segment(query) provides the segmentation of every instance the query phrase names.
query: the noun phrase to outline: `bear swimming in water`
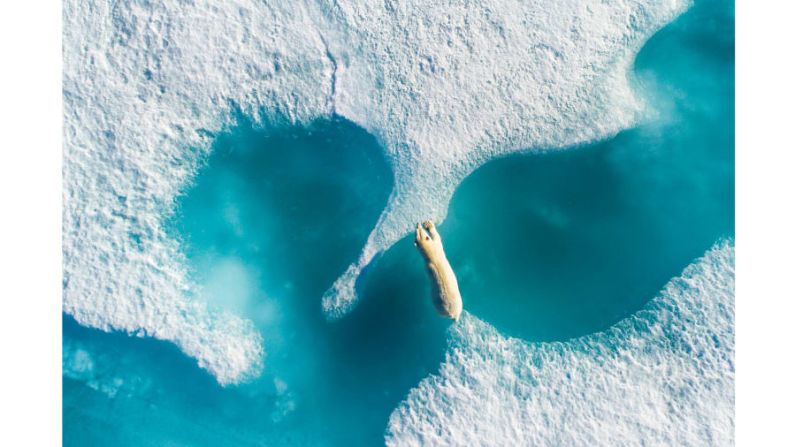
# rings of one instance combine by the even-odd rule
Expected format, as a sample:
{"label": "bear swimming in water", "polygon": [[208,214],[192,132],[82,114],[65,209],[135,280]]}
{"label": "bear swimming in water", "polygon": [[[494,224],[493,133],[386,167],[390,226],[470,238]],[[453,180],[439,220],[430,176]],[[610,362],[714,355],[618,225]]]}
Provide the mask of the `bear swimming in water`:
{"label": "bear swimming in water", "polygon": [[433,283],[432,297],[434,305],[440,314],[457,321],[462,311],[462,301],[455,275],[445,255],[440,235],[431,221],[426,221],[421,224],[417,224],[416,231],[415,244],[427,262],[427,268],[432,277]]}

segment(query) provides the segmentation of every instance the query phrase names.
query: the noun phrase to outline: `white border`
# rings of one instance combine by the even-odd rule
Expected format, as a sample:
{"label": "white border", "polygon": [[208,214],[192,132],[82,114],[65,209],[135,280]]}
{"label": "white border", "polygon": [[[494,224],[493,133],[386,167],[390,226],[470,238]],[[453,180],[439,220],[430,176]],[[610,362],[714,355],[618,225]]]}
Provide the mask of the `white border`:
{"label": "white border", "polygon": [[736,251],[737,273],[736,328],[736,384],[737,444],[742,446],[793,445],[795,436],[793,381],[795,382],[794,356],[795,306],[795,239],[795,165],[793,133],[795,129],[793,53],[795,21],[791,2],[763,3],[747,0],[739,0],[736,5],[737,93],[736,159],[737,187]]}
{"label": "white border", "polygon": [[[0,150],[0,254],[2,262],[0,273],[0,345],[3,361],[0,371],[0,404],[3,410],[0,445],[59,445],[61,441],[61,379],[60,375],[61,281],[61,2],[4,2],[0,8],[0,51],[4,61],[0,70],[0,127],[3,131]],[[795,372],[794,364],[795,292],[792,282],[795,278],[795,138],[793,46],[795,39],[795,15],[791,3],[779,1],[774,7],[749,0],[738,0],[737,5],[737,283],[737,443],[744,446],[788,444],[795,438],[793,415]]]}
{"label": "white border", "polygon": [[0,369],[0,400],[3,411],[0,427],[0,445],[52,446],[61,444],[61,244],[61,140],[62,104],[61,2],[51,1],[3,2],[0,8],[0,111],[0,214],[0,288],[0,351],[2,358]]}

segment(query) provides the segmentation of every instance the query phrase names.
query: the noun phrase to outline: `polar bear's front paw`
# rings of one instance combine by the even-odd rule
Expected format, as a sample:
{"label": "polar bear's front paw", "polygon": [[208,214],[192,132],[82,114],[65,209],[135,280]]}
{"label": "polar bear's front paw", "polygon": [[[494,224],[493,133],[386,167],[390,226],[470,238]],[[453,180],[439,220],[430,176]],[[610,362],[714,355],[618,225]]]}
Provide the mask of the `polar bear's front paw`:
{"label": "polar bear's front paw", "polygon": [[419,222],[416,226],[415,243],[419,248],[425,241],[429,241],[430,240],[430,236],[424,231],[420,223]]}
{"label": "polar bear's front paw", "polygon": [[436,241],[439,241],[440,239],[439,233],[437,231],[433,222],[429,220],[427,220],[422,223],[422,225],[428,232],[430,236],[430,238]]}

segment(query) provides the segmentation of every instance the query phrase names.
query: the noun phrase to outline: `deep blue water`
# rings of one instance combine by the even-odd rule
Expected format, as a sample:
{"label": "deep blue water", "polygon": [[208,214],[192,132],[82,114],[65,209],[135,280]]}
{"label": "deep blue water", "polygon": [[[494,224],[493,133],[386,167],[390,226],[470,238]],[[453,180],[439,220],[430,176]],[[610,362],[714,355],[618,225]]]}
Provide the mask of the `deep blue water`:
{"label": "deep blue water", "polygon": [[[386,202],[393,178],[374,138],[346,120],[318,121],[307,127],[272,126],[258,131],[242,116],[237,125],[217,137],[212,152],[193,183],[179,199],[169,230],[181,241],[195,280],[206,287],[199,298],[252,319],[263,336],[267,355],[263,376],[249,383],[224,389],[172,344],[84,328],[64,316],[64,347],[78,345],[92,354],[96,381],[64,377],[64,445],[380,445],[390,412],[422,378],[436,371],[444,355],[447,322],[435,315],[429,299],[429,281],[408,235],[379,258],[359,280],[360,305],[346,318],[332,323],[323,318],[319,298],[341,271],[355,259]],[[633,74],[637,90],[648,96],[661,116],[600,143],[557,152],[511,156],[485,164],[463,182],[452,199],[447,220],[440,227],[448,254],[458,276],[466,310],[508,334],[528,340],[563,340],[601,330],[641,308],[663,285],[720,238],[734,235],[734,11],[728,2],[698,2],[690,11],[655,35],[637,57]]]}

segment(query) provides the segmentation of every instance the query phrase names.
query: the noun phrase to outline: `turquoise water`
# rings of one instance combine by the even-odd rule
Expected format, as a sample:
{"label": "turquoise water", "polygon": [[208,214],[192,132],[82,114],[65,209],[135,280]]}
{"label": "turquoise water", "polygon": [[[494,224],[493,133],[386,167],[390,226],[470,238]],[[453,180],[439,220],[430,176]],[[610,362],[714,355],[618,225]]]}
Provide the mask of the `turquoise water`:
{"label": "turquoise water", "polygon": [[[444,355],[447,322],[436,316],[429,299],[429,282],[409,235],[387,251],[364,274],[358,284],[361,304],[346,318],[330,323],[323,317],[319,297],[357,255],[384,206],[392,184],[391,173],[374,138],[344,119],[319,121],[307,127],[272,126],[258,131],[241,115],[236,126],[216,138],[211,155],[179,201],[169,229],[181,241],[195,281],[205,286],[197,298],[251,319],[262,334],[267,355],[262,376],[241,386],[223,388],[170,343],[87,329],[64,316],[64,361],[70,372],[64,376],[64,440],[66,445],[381,445],[388,416],[414,385],[436,370]],[[734,6],[725,2],[698,2],[690,11],[655,35],[639,53],[632,75],[638,91],[643,92],[661,115],[606,141],[564,151],[512,156],[483,165],[459,186],[440,231],[460,283],[465,309],[505,333],[528,340],[561,340],[601,330],[641,308],[666,282],[720,238],[734,235]],[[92,368],[85,367],[82,352],[90,354]]]}

